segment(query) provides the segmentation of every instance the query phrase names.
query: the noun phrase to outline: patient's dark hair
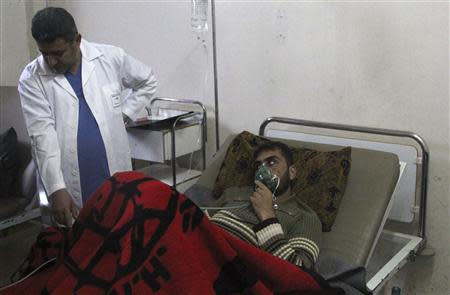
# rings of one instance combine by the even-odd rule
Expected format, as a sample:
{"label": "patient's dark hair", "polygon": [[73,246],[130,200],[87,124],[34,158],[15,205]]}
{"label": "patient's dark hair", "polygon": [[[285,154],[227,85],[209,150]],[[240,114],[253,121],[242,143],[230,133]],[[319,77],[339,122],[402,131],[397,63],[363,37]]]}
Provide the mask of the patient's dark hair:
{"label": "patient's dark hair", "polygon": [[267,151],[279,150],[283,156],[286,160],[287,163],[290,167],[293,163],[293,153],[291,149],[285,144],[281,142],[273,141],[268,141],[258,146],[254,152],[253,157],[255,160],[259,155],[261,153]]}
{"label": "patient's dark hair", "polygon": [[34,16],[32,20],[32,24],[31,29],[33,38],[39,43],[44,42],[52,42],[59,38],[65,39],[63,40],[68,41],[73,41],[77,35],[78,31],[74,20],[72,16],[69,12],[62,8],[56,7],[48,7],[38,11]]}

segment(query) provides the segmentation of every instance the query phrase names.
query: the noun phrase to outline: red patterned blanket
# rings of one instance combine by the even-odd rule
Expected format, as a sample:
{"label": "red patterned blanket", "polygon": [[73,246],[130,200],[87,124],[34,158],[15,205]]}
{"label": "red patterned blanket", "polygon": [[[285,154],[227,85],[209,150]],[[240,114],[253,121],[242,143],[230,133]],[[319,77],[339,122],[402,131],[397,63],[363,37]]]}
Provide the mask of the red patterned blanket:
{"label": "red patterned blanket", "polygon": [[111,177],[93,194],[82,210],[72,229],[62,229],[50,228],[41,233],[30,254],[31,269],[52,258],[57,257],[56,262],[19,284],[4,290],[2,294],[170,294],[335,294],[340,291],[328,288],[315,275],[248,244],[236,238],[210,222],[198,207],[183,195],[162,183],[137,172],[123,172]]}

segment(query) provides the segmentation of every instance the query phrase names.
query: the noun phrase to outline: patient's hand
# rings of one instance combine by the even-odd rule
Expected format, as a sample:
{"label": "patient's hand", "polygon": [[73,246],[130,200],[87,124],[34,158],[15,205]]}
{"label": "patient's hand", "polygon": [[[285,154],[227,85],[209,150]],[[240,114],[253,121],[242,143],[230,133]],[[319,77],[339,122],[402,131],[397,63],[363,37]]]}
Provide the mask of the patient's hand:
{"label": "patient's hand", "polygon": [[263,183],[259,181],[255,181],[256,187],[255,191],[250,198],[251,203],[256,214],[259,220],[263,221],[267,219],[276,217],[275,212],[273,206],[272,193]]}
{"label": "patient's hand", "polygon": [[52,200],[51,205],[52,212],[54,217],[57,222],[68,227],[72,227],[72,218],[75,219],[79,213],[78,209],[74,203],[70,194],[66,189],[61,189],[50,195],[50,199]]}

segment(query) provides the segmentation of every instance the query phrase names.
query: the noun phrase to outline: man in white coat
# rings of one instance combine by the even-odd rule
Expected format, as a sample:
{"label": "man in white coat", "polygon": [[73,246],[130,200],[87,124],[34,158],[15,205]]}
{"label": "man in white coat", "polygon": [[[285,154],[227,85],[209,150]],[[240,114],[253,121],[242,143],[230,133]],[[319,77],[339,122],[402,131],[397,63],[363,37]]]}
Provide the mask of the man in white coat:
{"label": "man in white coat", "polygon": [[[31,140],[32,152],[51,205],[54,218],[59,223],[69,227],[86,200],[104,180],[117,171],[131,170],[131,158],[124,120],[135,119],[136,114],[149,103],[156,90],[156,82],[152,69],[129,55],[120,48],[108,45],[90,43],[83,39],[77,30],[73,17],[63,8],[47,7],[37,12],[33,18],[31,32],[42,54],[26,66],[20,78],[18,87],[26,126]],[[123,98],[122,92],[128,89],[130,94]]]}

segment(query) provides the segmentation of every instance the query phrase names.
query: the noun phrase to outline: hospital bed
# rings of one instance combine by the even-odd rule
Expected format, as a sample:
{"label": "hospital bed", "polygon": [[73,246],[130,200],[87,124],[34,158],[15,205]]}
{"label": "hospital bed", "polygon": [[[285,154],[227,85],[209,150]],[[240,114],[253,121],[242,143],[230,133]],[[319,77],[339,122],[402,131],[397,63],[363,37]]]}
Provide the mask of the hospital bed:
{"label": "hospital bed", "polygon": [[[365,279],[365,288],[374,293],[380,292],[385,283],[405,264],[411,261],[425,247],[426,239],[425,227],[426,215],[427,183],[429,151],[423,139],[414,133],[382,129],[370,128],[276,117],[265,119],[260,127],[258,135],[287,143],[290,147],[299,147],[321,151],[331,151],[340,149],[344,146],[352,146],[351,155],[351,166],[342,200],[335,220],[330,232],[324,232],[320,257],[333,257],[343,261],[354,268],[362,268],[369,271]],[[223,163],[230,144],[236,145],[236,134],[228,137],[196,184],[185,192],[200,206],[207,206],[213,203],[212,192],[221,169],[231,166]],[[413,220],[397,220],[392,214],[392,208],[398,205],[398,199],[404,197],[399,193],[405,169],[413,167],[413,189],[406,194],[415,203],[405,210],[413,211]],[[396,150],[403,146],[415,152],[414,164],[398,160],[402,157],[401,152],[395,153],[383,150]],[[394,249],[393,254],[377,249],[381,245],[388,249]],[[410,205],[399,205],[404,207]]]}

